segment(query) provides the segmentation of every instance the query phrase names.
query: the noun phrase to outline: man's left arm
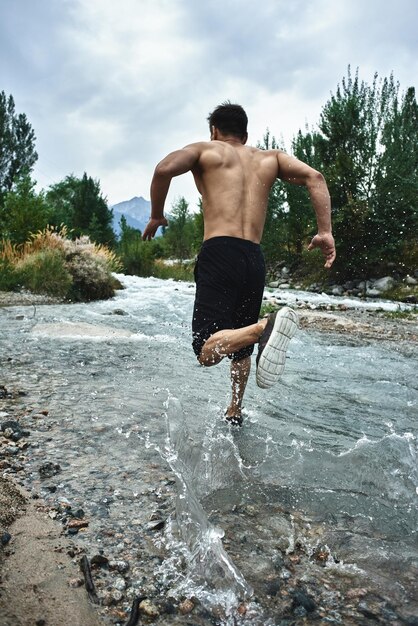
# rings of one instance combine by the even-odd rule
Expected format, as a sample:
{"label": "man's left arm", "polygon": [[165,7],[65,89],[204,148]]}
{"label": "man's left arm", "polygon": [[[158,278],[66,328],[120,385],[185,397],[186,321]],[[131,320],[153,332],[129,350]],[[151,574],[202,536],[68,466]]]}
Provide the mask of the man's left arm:
{"label": "man's left arm", "polygon": [[143,240],[151,240],[155,235],[159,226],[167,226],[167,221],[164,215],[164,206],[171,182],[172,178],[180,175],[192,170],[199,160],[200,152],[197,146],[192,144],[180,150],[175,151],[166,156],[156,167],[154,173],[151,184],[151,216],[142,236]]}
{"label": "man's left arm", "polygon": [[322,174],[305,163],[280,151],[278,152],[279,178],[288,182],[298,185],[304,185],[307,189],[315,212],[318,229],[318,233],[312,239],[308,247],[309,251],[315,248],[320,248],[325,259],[325,266],[328,270],[332,265],[336,257],[335,244],[332,233],[331,216],[331,202],[326,182]]}

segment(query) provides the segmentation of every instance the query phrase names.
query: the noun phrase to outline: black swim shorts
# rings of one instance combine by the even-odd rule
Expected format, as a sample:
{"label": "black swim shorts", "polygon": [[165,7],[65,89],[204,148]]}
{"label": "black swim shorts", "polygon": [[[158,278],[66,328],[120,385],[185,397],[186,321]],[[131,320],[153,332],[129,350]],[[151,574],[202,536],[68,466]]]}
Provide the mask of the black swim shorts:
{"label": "black swim shorts", "polygon": [[[203,244],[195,265],[196,296],[192,320],[193,348],[198,358],[206,340],[218,330],[242,328],[258,321],[265,283],[265,264],[260,245],[250,241],[233,237],[221,236],[206,240]],[[229,356],[236,362],[252,354],[254,346],[250,345]]]}

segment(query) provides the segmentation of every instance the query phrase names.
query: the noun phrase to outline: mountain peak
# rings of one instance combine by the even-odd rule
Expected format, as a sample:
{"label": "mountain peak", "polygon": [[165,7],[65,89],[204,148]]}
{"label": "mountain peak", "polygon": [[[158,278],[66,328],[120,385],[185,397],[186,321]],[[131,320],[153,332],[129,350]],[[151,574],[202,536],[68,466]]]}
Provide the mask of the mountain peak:
{"label": "mountain peak", "polygon": [[118,235],[120,231],[119,224],[120,220],[123,214],[127,220],[127,224],[142,231],[147,223],[149,219],[151,208],[151,202],[141,197],[136,196],[128,200],[118,203],[112,206],[113,212],[113,229]]}

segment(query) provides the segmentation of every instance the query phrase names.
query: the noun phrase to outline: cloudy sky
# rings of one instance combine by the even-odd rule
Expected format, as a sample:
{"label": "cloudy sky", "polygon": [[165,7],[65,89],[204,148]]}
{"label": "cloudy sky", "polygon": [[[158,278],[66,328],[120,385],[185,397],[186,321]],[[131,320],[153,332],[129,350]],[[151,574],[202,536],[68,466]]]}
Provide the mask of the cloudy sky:
{"label": "cloudy sky", "polygon": [[[376,71],[382,78],[393,72],[403,91],[418,82],[418,0],[398,0],[394,3],[375,0],[118,0],[0,0],[0,90],[13,95],[17,111],[26,113],[36,133],[39,158],[34,174],[40,188],[46,188],[71,173],[81,176],[84,171],[100,181],[103,192],[111,205],[140,194],[148,199],[150,181],[155,164],[169,152],[194,141],[208,139],[207,115],[216,105],[227,99],[242,104],[249,115],[249,143],[255,145],[267,128],[287,145],[299,128],[318,123],[320,111],[351,65],[367,83]],[[190,173],[174,180],[167,204],[182,194],[194,205],[197,199]]]}

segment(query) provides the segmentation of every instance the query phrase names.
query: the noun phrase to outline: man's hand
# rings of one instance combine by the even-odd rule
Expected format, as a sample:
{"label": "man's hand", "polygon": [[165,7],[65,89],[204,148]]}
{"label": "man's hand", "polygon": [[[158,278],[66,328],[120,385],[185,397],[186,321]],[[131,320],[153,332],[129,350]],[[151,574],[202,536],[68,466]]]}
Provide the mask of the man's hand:
{"label": "man's hand", "polygon": [[142,240],[151,240],[155,235],[157,231],[160,226],[167,226],[168,224],[167,220],[163,217],[164,218],[155,219],[151,218],[146,226],[142,235]]}
{"label": "man's hand", "polygon": [[321,235],[318,234],[314,236],[311,242],[308,247],[308,250],[311,250],[315,248],[320,248],[324,257],[326,261],[324,267],[328,269],[331,267],[336,257],[335,243],[333,237],[331,233],[327,234]]}

